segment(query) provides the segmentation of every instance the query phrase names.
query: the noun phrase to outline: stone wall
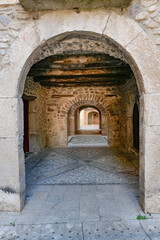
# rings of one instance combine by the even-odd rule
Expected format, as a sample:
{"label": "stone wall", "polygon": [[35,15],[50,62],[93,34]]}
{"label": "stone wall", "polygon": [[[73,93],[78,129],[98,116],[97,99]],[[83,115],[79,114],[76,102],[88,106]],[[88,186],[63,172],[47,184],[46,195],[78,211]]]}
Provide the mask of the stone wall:
{"label": "stone wall", "polygon": [[[120,105],[121,107],[121,121],[122,125],[121,132],[121,141],[123,146],[130,151],[131,150],[133,149],[133,111],[135,103],[139,106],[139,94],[137,86],[135,79],[131,79],[131,80],[127,82],[124,86],[120,87],[121,96],[122,96]],[[139,109],[140,111],[140,106]]]}
{"label": "stone wall", "polygon": [[33,83],[32,79],[28,77],[26,81],[24,92],[25,95],[35,97],[35,100],[29,102],[29,146],[30,152],[38,152],[43,148],[46,146],[46,131],[47,127],[46,120],[46,89],[39,84],[35,83]]}
{"label": "stone wall", "polygon": [[[117,126],[119,118],[119,114],[118,105],[120,98],[119,92],[116,87],[111,87],[113,88],[107,87],[75,87],[73,88],[55,88],[57,89],[52,88],[47,98],[47,104],[48,108],[47,110],[48,132],[48,144],[52,146],[56,144],[62,146],[66,145],[67,135],[68,130],[67,127],[67,122],[68,112],[72,112],[74,117],[75,110],[81,106],[85,106],[89,105],[98,107],[101,112],[101,106],[103,106],[102,118],[104,118],[103,123],[105,120],[105,126],[101,125],[103,130],[102,133],[108,136],[112,145],[119,144],[119,126]],[[107,118],[114,118],[114,123],[109,127],[111,131],[107,134],[106,130],[107,128]],[[75,126],[75,122],[68,122],[73,126]],[[54,134],[55,130],[56,128],[57,134]]]}
{"label": "stone wall", "polygon": [[128,149],[131,149],[133,144],[132,123],[133,108],[135,101],[138,101],[138,90],[134,79],[130,80],[125,86],[119,88],[115,87],[71,87],[63,88],[59,87],[45,88],[34,82],[29,78],[27,78],[24,94],[32,96],[36,96],[36,100],[30,102],[30,112],[29,116],[30,124],[30,151],[38,151],[46,146],[57,147],[62,147],[67,145],[67,136],[75,134],[75,112],[79,107],[88,106],[95,106],[100,110],[102,122],[102,134],[108,136],[110,146],[115,146],[121,144]]}
{"label": "stone wall", "polygon": [[139,8],[137,8],[138,12],[136,14],[135,19],[141,26],[150,36],[156,44],[159,49],[160,47],[160,12],[160,1],[158,0],[142,0],[140,4]]}

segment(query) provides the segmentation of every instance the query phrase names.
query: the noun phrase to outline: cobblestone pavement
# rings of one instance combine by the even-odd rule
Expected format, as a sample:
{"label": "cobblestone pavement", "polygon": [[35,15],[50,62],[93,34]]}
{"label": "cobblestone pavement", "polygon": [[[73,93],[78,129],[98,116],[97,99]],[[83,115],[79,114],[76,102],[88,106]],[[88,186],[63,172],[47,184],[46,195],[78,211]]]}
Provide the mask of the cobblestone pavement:
{"label": "cobblestone pavement", "polygon": [[142,221],[136,220],[139,214],[144,215],[138,203],[139,198],[138,189],[138,159],[134,154],[128,153],[117,148],[92,148],[75,148],[49,149],[45,150],[38,155],[32,154],[27,157],[26,166],[27,191],[26,196],[26,205],[21,213],[6,213],[0,212],[0,239],[41,240],[48,240],[52,239],[57,240],[138,240],[160,240],[160,215],[154,214],[150,215],[145,213],[147,219]]}
{"label": "cobblestone pavement", "polygon": [[111,148],[107,147],[103,148],[92,148],[94,147],[86,148],[81,148],[76,148],[47,149],[37,156],[34,156],[26,161],[27,181],[28,184],[90,184],[127,183],[138,183],[138,158],[135,154],[126,152],[121,150],[117,148]]}

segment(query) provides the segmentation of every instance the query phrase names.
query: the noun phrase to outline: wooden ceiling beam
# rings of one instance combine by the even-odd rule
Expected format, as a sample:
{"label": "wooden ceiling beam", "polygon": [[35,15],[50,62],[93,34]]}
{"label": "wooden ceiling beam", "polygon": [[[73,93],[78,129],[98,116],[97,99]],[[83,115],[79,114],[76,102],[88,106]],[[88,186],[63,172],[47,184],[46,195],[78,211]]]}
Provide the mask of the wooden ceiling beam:
{"label": "wooden ceiling beam", "polygon": [[40,70],[32,70],[30,74],[30,76],[64,76],[69,75],[67,76],[74,75],[83,75],[98,74],[102,74],[111,75],[109,74],[118,75],[123,75],[130,74],[130,69],[128,68],[123,69],[121,68],[113,68],[107,69],[109,68],[103,68],[99,69],[99,68],[94,69],[92,68],[88,69],[84,68],[85,69],[76,69],[78,70],[72,69],[68,70],[60,69],[49,69],[45,71],[38,69]]}
{"label": "wooden ceiling beam", "polygon": [[85,54],[83,55],[57,55],[49,57],[35,64],[31,69],[28,75],[33,77],[34,81],[39,83],[44,86],[105,86],[120,85],[125,83],[133,74],[131,69],[129,65],[123,61],[110,56],[105,54]]}
{"label": "wooden ceiling beam", "polygon": [[34,70],[38,70],[43,69],[41,70],[52,69],[67,69],[65,70],[72,69],[81,69],[99,68],[97,67],[104,68],[130,68],[127,64],[118,62],[112,63],[114,62],[95,62],[91,63],[65,63],[61,64],[55,63],[48,64],[44,63],[35,64],[31,69],[31,71]]}
{"label": "wooden ceiling beam", "polygon": [[105,75],[107,74],[96,74],[98,75],[94,74],[95,75],[89,74],[91,75],[74,75],[58,76],[45,76],[47,75],[43,76],[42,75],[40,76],[35,76],[34,79],[35,82],[48,81],[74,81],[78,80],[80,81],[86,79],[90,79],[90,81],[95,81],[95,79],[99,81],[101,79],[105,79],[107,82],[107,80],[122,79],[129,79],[129,77],[127,73],[126,75],[124,74],[120,75],[120,74],[115,75],[111,74]]}
{"label": "wooden ceiling beam", "polygon": [[102,82],[92,82],[92,84],[89,82],[73,82],[75,83],[71,82],[73,83],[59,82],[43,82],[39,83],[43,86],[50,87],[73,87],[88,86],[112,86],[123,85],[125,82],[124,81],[120,83],[113,81],[108,82],[104,81]]}

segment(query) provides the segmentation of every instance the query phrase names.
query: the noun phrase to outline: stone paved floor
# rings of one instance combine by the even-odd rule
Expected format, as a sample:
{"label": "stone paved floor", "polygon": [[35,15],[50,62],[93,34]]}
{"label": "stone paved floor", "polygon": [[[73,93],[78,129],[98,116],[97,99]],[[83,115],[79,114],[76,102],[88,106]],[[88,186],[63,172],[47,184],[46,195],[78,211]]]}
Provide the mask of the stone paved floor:
{"label": "stone paved floor", "polygon": [[144,215],[139,206],[138,201],[138,184],[106,184],[104,185],[28,185],[27,190],[27,197],[25,207],[21,213],[0,213],[0,239],[12,239],[29,240],[33,239],[38,240],[48,240],[52,239],[59,240],[65,240],[69,239],[74,240],[140,240],[160,240],[160,215],[146,215],[148,219],[140,221],[136,219],[139,214]]}
{"label": "stone paved floor", "polygon": [[68,147],[104,147],[108,146],[107,139],[107,137],[106,136],[98,135],[77,135],[73,136],[70,136],[69,138]]}
{"label": "stone paved floor", "polygon": [[27,183],[30,184],[34,183],[35,184],[111,184],[115,183],[119,184],[126,183],[138,183],[138,157],[135,156],[135,154],[126,152],[121,150],[117,148],[111,148],[107,147],[99,148],[87,147],[85,148],[75,147],[73,148],[47,149],[37,156],[30,158],[26,163],[27,179]]}
{"label": "stone paved floor", "polygon": [[90,148],[77,148],[54,149],[47,149],[38,155],[29,155],[26,162],[27,190],[26,205],[21,213],[0,213],[0,239],[41,240],[48,240],[52,239],[59,240],[122,240],[160,240],[160,215],[156,214],[146,214],[147,219],[140,221],[136,219],[139,214],[144,215],[138,203],[139,198],[138,189],[138,159],[134,154],[130,154],[117,148]]}
{"label": "stone paved floor", "polygon": [[82,125],[80,128],[80,129],[85,130],[95,130],[99,129],[99,125]]}

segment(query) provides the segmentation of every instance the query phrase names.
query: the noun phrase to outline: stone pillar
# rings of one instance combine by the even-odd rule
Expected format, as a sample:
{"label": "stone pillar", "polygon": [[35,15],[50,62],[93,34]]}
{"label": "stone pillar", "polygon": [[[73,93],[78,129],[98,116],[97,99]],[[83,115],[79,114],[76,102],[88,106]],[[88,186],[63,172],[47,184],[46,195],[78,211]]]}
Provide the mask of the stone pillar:
{"label": "stone pillar", "polygon": [[76,120],[74,115],[71,115],[69,119],[69,135],[71,136],[75,135],[75,122]]}
{"label": "stone pillar", "polygon": [[124,125],[123,127],[123,131],[126,131],[127,129],[126,138],[124,142],[124,147],[130,151],[133,147],[133,114],[132,112],[132,116],[127,116],[126,118],[126,122],[125,124],[127,125],[126,128],[127,126],[126,130]]}
{"label": "stone pillar", "polygon": [[140,101],[140,125],[141,123],[140,132],[140,203],[143,208],[145,212],[160,213],[160,93],[156,93],[152,94],[145,94],[141,96]]}
{"label": "stone pillar", "polygon": [[76,112],[75,120],[74,127],[74,134],[75,136],[75,131],[80,129],[80,111],[79,108]]}
{"label": "stone pillar", "polygon": [[18,98],[0,98],[0,131],[0,164],[1,162],[0,169],[0,210],[5,211],[21,211],[24,205],[25,195],[25,170],[24,163],[23,140],[23,104],[22,99]]}
{"label": "stone pillar", "polygon": [[105,115],[101,115],[101,123],[102,135],[107,136],[108,134],[108,130],[107,121],[107,117]]}

